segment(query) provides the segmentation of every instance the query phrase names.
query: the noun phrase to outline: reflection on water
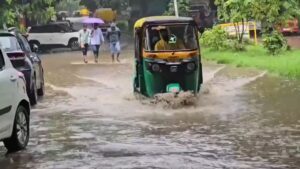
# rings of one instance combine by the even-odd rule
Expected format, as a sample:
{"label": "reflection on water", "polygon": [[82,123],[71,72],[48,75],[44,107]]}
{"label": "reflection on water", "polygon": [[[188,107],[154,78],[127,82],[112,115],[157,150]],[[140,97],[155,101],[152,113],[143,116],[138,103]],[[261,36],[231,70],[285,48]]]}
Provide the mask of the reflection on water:
{"label": "reflection on water", "polygon": [[[300,164],[300,104],[300,82],[284,80],[280,78],[268,76],[264,73],[249,69],[241,69],[205,63],[205,83],[199,96],[195,98],[187,94],[177,98],[171,98],[167,95],[159,97],[155,100],[136,97],[132,93],[132,60],[124,57],[121,64],[101,64],[97,65],[69,64],[80,61],[78,55],[71,56],[66,53],[59,56],[49,56],[44,59],[45,68],[47,73],[47,95],[32,113],[31,129],[32,129],[30,144],[27,150],[18,153],[0,157],[0,167],[18,169],[29,169],[34,168],[41,169],[134,168],[167,168],[178,169],[187,168],[216,169],[232,168],[245,169],[260,168],[267,169],[298,168]],[[102,58],[102,62],[108,63],[110,57]],[[184,100],[191,103],[184,107]],[[131,56],[130,52],[124,55]],[[178,106],[165,106],[169,104]],[[56,61],[61,58],[61,62]],[[4,151],[0,150],[3,155]]]}

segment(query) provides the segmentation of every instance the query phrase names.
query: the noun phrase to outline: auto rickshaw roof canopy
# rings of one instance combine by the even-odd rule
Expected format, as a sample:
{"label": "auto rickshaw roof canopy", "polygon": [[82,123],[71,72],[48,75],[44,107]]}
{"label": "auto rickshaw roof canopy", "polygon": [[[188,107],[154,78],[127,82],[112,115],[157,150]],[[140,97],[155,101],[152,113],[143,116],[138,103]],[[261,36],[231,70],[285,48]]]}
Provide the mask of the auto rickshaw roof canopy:
{"label": "auto rickshaw roof canopy", "polygon": [[144,27],[142,26],[146,23],[167,23],[171,22],[169,23],[178,22],[188,22],[193,21],[193,19],[189,17],[184,17],[168,16],[151,16],[153,17],[148,17],[142,18],[135,22],[134,28],[139,28]]}

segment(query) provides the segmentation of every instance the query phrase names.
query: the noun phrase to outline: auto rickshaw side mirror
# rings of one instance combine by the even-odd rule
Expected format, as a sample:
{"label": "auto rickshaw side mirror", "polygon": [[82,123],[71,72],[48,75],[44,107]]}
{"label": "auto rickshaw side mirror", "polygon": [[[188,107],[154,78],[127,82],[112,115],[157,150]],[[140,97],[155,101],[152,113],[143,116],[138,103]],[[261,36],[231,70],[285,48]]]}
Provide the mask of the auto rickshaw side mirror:
{"label": "auto rickshaw side mirror", "polygon": [[196,27],[198,31],[201,35],[204,33],[205,29],[206,28],[202,27],[196,26]]}

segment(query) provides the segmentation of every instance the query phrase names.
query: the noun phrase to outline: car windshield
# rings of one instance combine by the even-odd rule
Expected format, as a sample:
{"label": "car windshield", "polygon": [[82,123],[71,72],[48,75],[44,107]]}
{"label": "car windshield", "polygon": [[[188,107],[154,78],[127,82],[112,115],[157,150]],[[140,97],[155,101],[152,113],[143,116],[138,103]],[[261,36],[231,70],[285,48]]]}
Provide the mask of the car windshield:
{"label": "car windshield", "polygon": [[72,28],[74,31],[78,31],[83,28],[83,24],[79,22],[73,22],[72,24]]}
{"label": "car windshield", "polygon": [[0,34],[0,49],[1,47],[4,51],[8,52],[13,51],[20,50],[21,48],[17,40],[14,36],[1,36]]}
{"label": "car windshield", "polygon": [[146,33],[145,46],[146,50],[151,51],[168,51],[193,50],[198,48],[197,38],[196,34],[197,32],[194,26],[193,26],[186,24],[180,24],[178,25],[161,25],[149,26],[147,29]]}

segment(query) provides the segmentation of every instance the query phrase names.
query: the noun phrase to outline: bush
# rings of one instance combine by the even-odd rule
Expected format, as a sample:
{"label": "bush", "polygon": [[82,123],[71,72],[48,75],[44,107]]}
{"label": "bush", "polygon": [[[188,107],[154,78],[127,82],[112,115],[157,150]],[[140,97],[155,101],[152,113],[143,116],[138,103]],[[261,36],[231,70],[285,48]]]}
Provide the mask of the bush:
{"label": "bush", "polygon": [[263,45],[268,51],[270,53],[273,55],[275,55],[279,53],[284,50],[287,50],[288,48],[287,41],[282,34],[276,31],[274,31],[270,34],[268,34],[264,36],[263,41]]}
{"label": "bush", "polygon": [[125,22],[119,22],[118,21],[117,26],[121,31],[127,31],[128,29],[128,24]]}
{"label": "bush", "polygon": [[207,30],[203,33],[200,39],[200,43],[204,46],[211,48],[215,50],[227,49],[229,47],[228,42],[228,33],[219,26],[216,26],[212,28],[214,29]]}
{"label": "bush", "polygon": [[236,39],[232,40],[229,40],[228,43],[230,48],[235,51],[245,51],[246,50],[245,46],[245,42],[243,43],[241,43]]}

